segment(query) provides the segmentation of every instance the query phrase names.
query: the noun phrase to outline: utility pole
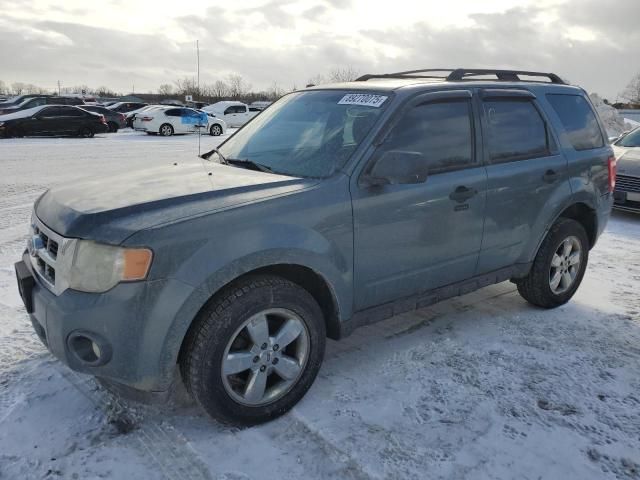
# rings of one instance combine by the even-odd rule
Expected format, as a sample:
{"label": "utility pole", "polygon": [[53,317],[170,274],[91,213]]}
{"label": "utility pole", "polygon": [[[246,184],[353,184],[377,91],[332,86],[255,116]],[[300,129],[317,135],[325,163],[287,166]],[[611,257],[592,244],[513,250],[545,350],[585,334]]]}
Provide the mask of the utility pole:
{"label": "utility pole", "polygon": [[59,80],[57,81],[58,91],[58,96],[62,95],[61,94],[61,85]]}
{"label": "utility pole", "polygon": [[199,40],[196,40],[197,60],[197,94],[199,98],[200,96],[200,67],[199,46]]}

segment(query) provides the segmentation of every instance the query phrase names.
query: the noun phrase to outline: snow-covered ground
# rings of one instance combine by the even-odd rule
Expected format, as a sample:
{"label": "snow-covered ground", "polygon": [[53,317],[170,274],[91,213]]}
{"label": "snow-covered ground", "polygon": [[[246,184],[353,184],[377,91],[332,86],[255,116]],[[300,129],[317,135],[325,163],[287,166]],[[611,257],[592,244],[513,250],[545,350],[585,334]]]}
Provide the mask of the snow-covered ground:
{"label": "snow-covered ground", "polygon": [[[302,402],[283,418],[259,427],[240,430],[223,427],[206,418],[195,405],[177,396],[169,406],[151,407],[125,402],[100,389],[92,379],[72,372],[51,357],[33,334],[17,293],[12,266],[22,252],[32,201],[47,187],[60,181],[195,158],[198,143],[195,137],[159,138],[125,132],[93,139],[28,139],[0,140],[0,479],[235,479],[488,479],[632,479],[640,477],[640,216],[614,214],[606,232],[592,253],[585,281],[573,301],[557,310],[545,311],[527,305],[508,282],[359,330],[342,342],[329,342],[326,359],[316,382]],[[219,140],[202,136],[202,151]]]}

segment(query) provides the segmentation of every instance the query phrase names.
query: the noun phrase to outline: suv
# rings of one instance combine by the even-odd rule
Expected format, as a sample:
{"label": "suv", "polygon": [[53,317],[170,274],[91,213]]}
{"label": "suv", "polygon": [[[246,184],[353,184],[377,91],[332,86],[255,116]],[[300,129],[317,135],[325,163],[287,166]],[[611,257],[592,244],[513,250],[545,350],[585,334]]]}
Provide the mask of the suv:
{"label": "suv", "polygon": [[615,162],[602,125],[583,89],[565,84],[557,75],[532,72],[457,69],[441,74],[429,70],[360,77],[359,81],[305,89],[284,96],[215,149],[201,156],[210,164],[181,164],[51,188],[35,202],[29,245],[16,269],[20,291],[37,333],[53,354],[73,369],[94,375],[123,392],[168,392],[177,367],[189,391],[212,417],[236,424],[256,424],[283,414],[301,399],[314,380],[322,362],[326,337],[339,340],[357,327],[510,279],[529,303],[548,309],[568,302],[584,278],[589,252],[608,221],[614,196]]}

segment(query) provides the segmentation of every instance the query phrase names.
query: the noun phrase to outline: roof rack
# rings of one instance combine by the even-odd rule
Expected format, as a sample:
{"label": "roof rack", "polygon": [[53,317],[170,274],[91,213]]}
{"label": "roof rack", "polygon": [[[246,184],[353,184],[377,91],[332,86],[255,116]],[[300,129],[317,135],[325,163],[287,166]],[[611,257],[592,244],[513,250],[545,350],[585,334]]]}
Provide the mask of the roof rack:
{"label": "roof rack", "polygon": [[[360,77],[355,81],[365,81],[376,78],[379,79],[389,78],[398,79],[424,78],[441,79],[448,81],[479,80],[475,77],[489,75],[495,75],[499,81],[522,81],[520,76],[537,77],[544,77],[549,79],[551,83],[558,84],[567,84],[559,76],[553,73],[534,72],[514,70],[486,69],[466,69],[462,68],[454,69],[438,68],[440,69],[425,69],[408,71],[386,74],[367,74]],[[444,73],[444,75],[434,75],[439,72]]]}

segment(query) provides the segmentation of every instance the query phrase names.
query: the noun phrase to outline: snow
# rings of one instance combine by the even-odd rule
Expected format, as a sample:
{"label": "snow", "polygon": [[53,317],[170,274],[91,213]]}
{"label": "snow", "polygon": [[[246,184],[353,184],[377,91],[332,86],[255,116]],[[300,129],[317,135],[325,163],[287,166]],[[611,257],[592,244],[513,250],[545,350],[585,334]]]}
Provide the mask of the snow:
{"label": "snow", "polygon": [[20,118],[25,118],[34,115],[47,106],[42,104],[41,106],[33,107],[29,109],[20,110],[15,112],[3,115],[0,115],[0,121],[4,121],[9,120]]}
{"label": "snow", "polygon": [[[197,137],[153,137],[127,131],[88,139],[16,139],[0,141],[0,477],[4,479],[227,479],[414,479],[536,479],[540,478],[635,479],[640,472],[640,217],[614,213],[605,234],[591,253],[590,264],[581,289],[570,303],[550,312],[527,305],[508,282],[358,330],[342,342],[329,342],[325,361],[317,380],[303,401],[284,417],[259,427],[240,429],[224,427],[209,419],[179,391],[168,406],[144,406],[111,396],[90,377],[72,372],[47,353],[32,330],[17,293],[12,265],[20,256],[33,200],[48,186],[80,177],[197,160]],[[221,139],[202,136],[202,152],[216,145]]]}

